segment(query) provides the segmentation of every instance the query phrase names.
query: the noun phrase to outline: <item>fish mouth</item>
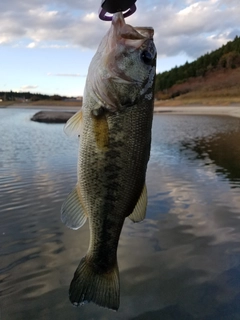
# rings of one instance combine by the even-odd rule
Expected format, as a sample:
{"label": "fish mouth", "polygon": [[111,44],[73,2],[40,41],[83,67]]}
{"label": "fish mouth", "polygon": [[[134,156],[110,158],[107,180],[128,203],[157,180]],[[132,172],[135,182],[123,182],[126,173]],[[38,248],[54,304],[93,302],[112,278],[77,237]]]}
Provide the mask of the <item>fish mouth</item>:
{"label": "fish mouth", "polygon": [[135,30],[143,36],[148,39],[153,39],[154,33],[154,29],[151,27],[134,27]]}
{"label": "fish mouth", "polygon": [[151,27],[133,27],[130,25],[125,23],[124,17],[122,13],[123,12],[118,12],[113,15],[112,23],[113,29],[114,29],[116,38],[119,40],[119,38],[127,40],[136,40],[135,47],[138,47],[138,43],[137,40],[139,40],[139,44],[141,44],[147,39],[153,39],[154,31],[155,30]]}
{"label": "fish mouth", "polygon": [[[118,12],[114,14],[112,22],[112,31],[111,38],[112,44],[111,49],[118,44],[116,43],[121,43],[123,47],[128,47],[128,51],[132,52],[136,50],[139,50],[146,54],[145,59],[142,60],[147,64],[152,66],[155,64],[155,60],[157,53],[155,45],[153,41],[154,32],[153,28],[148,26],[146,27],[133,27],[130,25],[126,24],[122,12]],[[126,81],[130,81],[134,80],[123,76],[124,77],[120,77]],[[135,84],[140,82],[136,79]]]}

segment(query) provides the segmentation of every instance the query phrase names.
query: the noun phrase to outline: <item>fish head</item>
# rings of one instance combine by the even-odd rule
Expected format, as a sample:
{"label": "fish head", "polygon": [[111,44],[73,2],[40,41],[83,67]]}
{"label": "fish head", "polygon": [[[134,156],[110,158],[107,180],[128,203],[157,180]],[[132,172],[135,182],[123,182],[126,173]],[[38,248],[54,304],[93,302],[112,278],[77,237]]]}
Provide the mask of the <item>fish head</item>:
{"label": "fish head", "polygon": [[105,104],[109,110],[114,111],[136,103],[140,99],[146,97],[153,99],[153,89],[156,71],[156,49],[153,40],[154,29],[150,27],[133,27],[125,23],[122,13],[118,11],[113,17],[111,28],[102,41],[95,56],[95,59],[93,63],[92,76],[94,72],[94,91],[97,95]]}

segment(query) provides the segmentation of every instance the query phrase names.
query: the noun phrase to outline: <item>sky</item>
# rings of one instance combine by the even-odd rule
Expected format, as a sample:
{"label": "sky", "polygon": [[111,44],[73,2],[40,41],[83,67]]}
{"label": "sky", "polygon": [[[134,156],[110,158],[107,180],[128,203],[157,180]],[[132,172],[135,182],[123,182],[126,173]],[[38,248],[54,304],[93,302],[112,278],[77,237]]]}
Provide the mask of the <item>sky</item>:
{"label": "sky", "polygon": [[[82,96],[89,64],[102,38],[110,27],[110,22],[101,21],[98,17],[98,10],[102,1],[98,0],[12,0],[0,2],[1,19],[0,24],[0,91],[26,91],[50,94],[57,94],[69,96]],[[136,0],[137,10],[132,16],[126,18],[126,22],[134,26],[152,26],[155,31],[154,40],[158,51],[157,68],[157,73],[162,72],[191,61],[206,53],[218,48],[240,34],[240,7],[239,0],[207,0],[203,1],[185,0]]]}

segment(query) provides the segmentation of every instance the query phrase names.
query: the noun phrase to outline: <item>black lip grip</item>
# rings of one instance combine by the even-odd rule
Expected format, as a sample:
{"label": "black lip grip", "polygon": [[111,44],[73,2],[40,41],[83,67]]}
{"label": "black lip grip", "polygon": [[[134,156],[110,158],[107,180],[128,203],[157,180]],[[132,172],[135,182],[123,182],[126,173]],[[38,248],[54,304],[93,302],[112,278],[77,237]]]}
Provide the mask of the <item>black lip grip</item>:
{"label": "black lip grip", "polygon": [[111,21],[113,16],[107,15],[107,13],[111,13],[112,14],[118,12],[124,12],[122,16],[127,17],[133,14],[136,10],[136,6],[135,4],[136,0],[102,0],[101,6],[99,12],[99,18],[102,20],[107,21]]}

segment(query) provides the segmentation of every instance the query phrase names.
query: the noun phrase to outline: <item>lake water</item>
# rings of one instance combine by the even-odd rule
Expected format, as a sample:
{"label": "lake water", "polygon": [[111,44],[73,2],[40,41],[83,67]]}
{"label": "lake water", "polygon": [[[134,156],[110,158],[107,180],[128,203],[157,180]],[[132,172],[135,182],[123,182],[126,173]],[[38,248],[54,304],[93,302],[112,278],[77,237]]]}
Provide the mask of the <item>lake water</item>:
{"label": "lake water", "polygon": [[73,307],[68,299],[68,288],[81,257],[85,255],[89,240],[88,224],[77,231],[70,230],[60,222],[60,207],[67,194],[76,183],[76,169],[78,140],[66,138],[63,132],[63,125],[53,125],[31,122],[30,117],[38,110],[0,109],[0,315],[0,320],[53,320],[81,319],[88,320],[154,320],[240,320],[240,119],[220,116],[201,116],[162,114],[154,115],[152,151],[147,174],[147,181],[149,201],[146,219],[142,223],[134,224],[127,218],[123,228],[118,249],[118,257],[121,286],[121,303],[119,311],[115,312],[101,308],[91,303],[79,308]]}

